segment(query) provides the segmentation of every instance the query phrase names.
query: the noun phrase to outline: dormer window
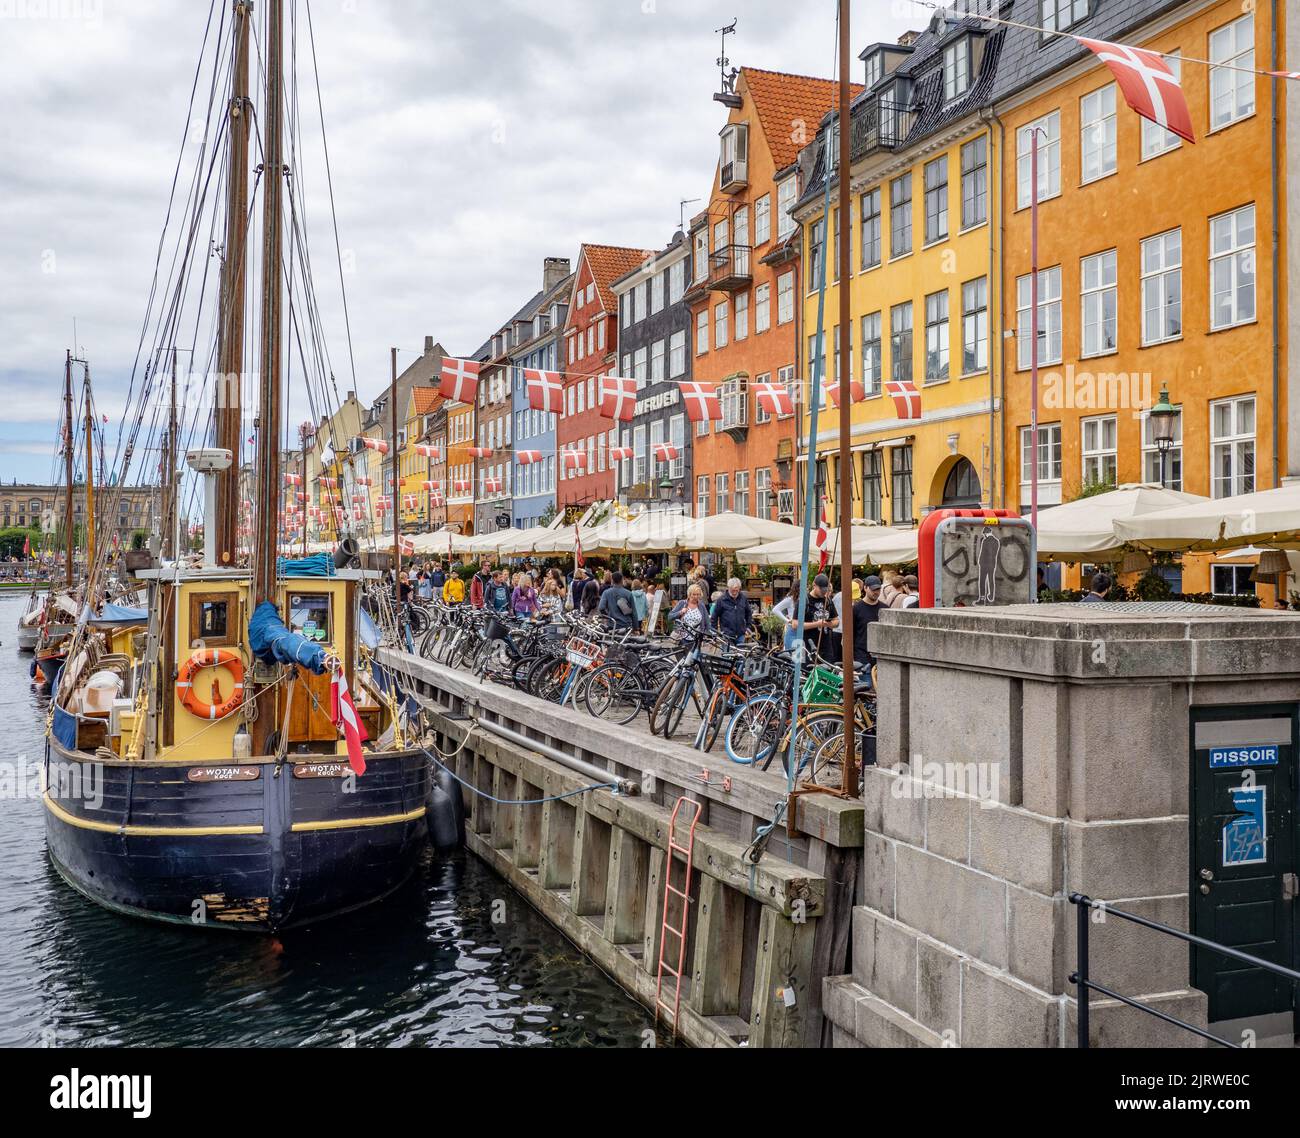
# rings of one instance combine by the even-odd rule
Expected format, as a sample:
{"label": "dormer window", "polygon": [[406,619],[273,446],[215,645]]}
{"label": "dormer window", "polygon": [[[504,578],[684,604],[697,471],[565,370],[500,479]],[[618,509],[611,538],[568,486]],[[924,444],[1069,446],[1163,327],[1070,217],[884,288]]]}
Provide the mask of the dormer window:
{"label": "dormer window", "polygon": [[1046,31],[1064,32],[1087,19],[1090,13],[1091,0],[1040,0],[1042,28]]}
{"label": "dormer window", "polygon": [[868,89],[872,87],[884,77],[884,60],[882,51],[877,50],[868,55],[865,60],[866,72],[865,82]]}
{"label": "dormer window", "polygon": [[965,95],[970,88],[971,76],[971,50],[969,37],[964,36],[944,48],[943,62],[945,103],[950,103]]}
{"label": "dormer window", "polygon": [[721,133],[720,188],[723,192],[737,192],[747,186],[748,174],[748,124],[738,123],[728,125]]}

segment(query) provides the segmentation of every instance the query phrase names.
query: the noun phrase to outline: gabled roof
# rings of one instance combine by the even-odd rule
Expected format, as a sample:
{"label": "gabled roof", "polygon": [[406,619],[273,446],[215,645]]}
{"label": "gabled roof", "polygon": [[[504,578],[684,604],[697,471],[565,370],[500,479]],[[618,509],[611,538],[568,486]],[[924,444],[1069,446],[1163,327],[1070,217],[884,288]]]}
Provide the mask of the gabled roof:
{"label": "gabled roof", "polygon": [[416,415],[422,416],[430,414],[437,410],[444,400],[439,389],[430,387],[415,387],[412,391],[412,398]]}
{"label": "gabled roof", "polygon": [[656,256],[653,251],[593,244],[584,244],[580,256],[586,260],[591,270],[603,310],[608,313],[617,312],[617,304],[610,286],[614,281],[630,272],[646,259]]}
{"label": "gabled roof", "polygon": [[[838,98],[839,86],[837,81],[762,70],[746,67],[740,72],[761,123],[776,170],[783,170],[795,162],[801,147],[792,124],[803,121],[810,130],[815,130],[825,113],[833,108]],[[852,97],[856,98],[864,89],[861,84],[851,84]]]}

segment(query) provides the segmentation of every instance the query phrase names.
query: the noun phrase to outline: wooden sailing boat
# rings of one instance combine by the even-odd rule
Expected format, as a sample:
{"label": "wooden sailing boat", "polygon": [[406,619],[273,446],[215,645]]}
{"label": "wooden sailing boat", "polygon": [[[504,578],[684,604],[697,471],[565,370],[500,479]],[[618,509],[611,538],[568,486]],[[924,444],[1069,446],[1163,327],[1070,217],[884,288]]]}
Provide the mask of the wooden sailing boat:
{"label": "wooden sailing boat", "polygon": [[[423,749],[404,745],[400,709],[361,641],[363,573],[351,570],[300,578],[278,564],[277,505],[280,495],[282,220],[283,0],[265,0],[266,102],[258,117],[264,134],[260,397],[255,469],[258,526],[249,569],[240,567],[237,544],[239,410],[224,406],[216,418],[217,446],[190,452],[186,462],[207,483],[206,553],[202,567],[183,566],[179,548],[174,560],[136,574],[149,590],[148,612],[88,621],[78,633],[52,709],[46,763],[47,842],[53,863],[69,885],[102,905],[127,914],[202,927],[271,932],[337,916],[383,898],[409,878],[425,845],[429,768]],[[218,337],[223,373],[238,372],[243,352],[242,311],[248,152],[248,39],[251,4],[236,0],[228,225]],[[365,773],[357,774],[331,708],[332,684],[343,678],[355,693],[360,721],[378,747],[364,754]],[[168,546],[175,531],[177,432],[172,413],[163,482],[173,519],[164,529]]]}

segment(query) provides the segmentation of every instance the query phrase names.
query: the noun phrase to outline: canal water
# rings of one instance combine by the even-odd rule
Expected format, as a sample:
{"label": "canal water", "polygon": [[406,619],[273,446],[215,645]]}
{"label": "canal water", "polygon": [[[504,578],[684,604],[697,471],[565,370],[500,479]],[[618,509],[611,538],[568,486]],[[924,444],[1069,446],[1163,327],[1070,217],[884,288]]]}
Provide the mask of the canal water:
{"label": "canal water", "polygon": [[[313,929],[271,938],[173,929],[108,913],[71,891],[53,871],[45,851],[43,808],[33,788],[43,751],[44,708],[30,687],[30,657],[17,654],[15,632],[26,598],[0,597],[0,717],[8,745],[0,760],[6,775],[0,815],[0,1046],[305,1046],[640,1047],[653,1040],[651,1018],[490,870],[470,855],[427,858],[415,882],[379,906]],[[26,770],[28,787],[16,786],[10,772]]]}

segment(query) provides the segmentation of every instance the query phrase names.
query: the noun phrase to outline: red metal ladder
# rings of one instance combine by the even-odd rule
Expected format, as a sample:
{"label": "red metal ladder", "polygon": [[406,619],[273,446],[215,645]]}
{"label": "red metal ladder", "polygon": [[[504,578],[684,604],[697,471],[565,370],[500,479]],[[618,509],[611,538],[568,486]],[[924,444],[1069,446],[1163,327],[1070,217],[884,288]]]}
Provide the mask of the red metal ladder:
{"label": "red metal ladder", "polygon": [[[683,973],[685,962],[695,835],[702,809],[701,803],[682,796],[676,803],[669,824],[667,851],[664,872],[664,891],[657,975],[656,1002],[656,1024],[661,1012],[671,1011],[674,1037],[678,1032]],[[685,806],[691,814],[686,846],[677,842],[678,822]],[[678,889],[671,883],[676,854],[683,854],[685,871],[682,888]],[[677,940],[677,962],[675,969],[665,961],[667,942],[670,935]],[[681,903],[680,927],[673,926],[670,902],[675,896]],[[664,998],[665,976],[671,976],[675,984],[671,1006]]]}

